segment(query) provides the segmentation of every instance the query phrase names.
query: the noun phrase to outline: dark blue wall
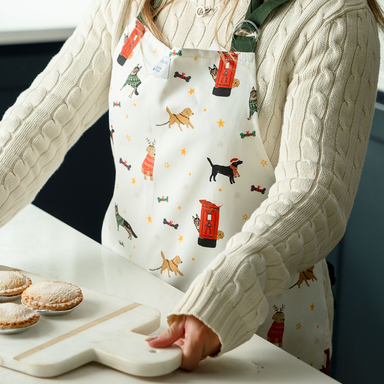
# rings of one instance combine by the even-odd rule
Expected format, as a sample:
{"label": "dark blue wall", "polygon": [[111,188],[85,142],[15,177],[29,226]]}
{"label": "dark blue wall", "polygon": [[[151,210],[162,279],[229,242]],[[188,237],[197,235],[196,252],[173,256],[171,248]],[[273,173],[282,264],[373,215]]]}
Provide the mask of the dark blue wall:
{"label": "dark blue wall", "polygon": [[367,154],[357,195],[346,233],[339,245],[328,258],[335,264],[337,279],[335,290],[337,307],[335,313],[334,352],[332,364],[332,375],[338,380],[344,383],[352,384],[373,383],[384,383],[383,345],[384,333],[384,192],[384,111],[376,108]]}
{"label": "dark blue wall", "polygon": [[[108,116],[104,115],[92,128],[85,133],[81,139],[68,153],[63,164],[47,183],[35,199],[34,204],[78,230],[96,241],[101,242],[101,228],[103,217],[112,194],[114,183],[114,169],[110,146]],[[28,87],[34,79],[45,67],[49,61],[60,49],[63,43],[44,43],[7,46],[0,46],[0,117],[2,117],[5,110],[15,102],[17,96]]]}

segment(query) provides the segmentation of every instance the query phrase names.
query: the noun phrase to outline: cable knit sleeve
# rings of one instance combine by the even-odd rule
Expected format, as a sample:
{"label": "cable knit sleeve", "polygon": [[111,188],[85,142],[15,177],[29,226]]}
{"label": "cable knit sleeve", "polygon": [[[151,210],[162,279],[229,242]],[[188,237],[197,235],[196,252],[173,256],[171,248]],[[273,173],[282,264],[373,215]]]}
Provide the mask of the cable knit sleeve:
{"label": "cable knit sleeve", "polygon": [[283,110],[279,159],[275,170],[276,182],[270,190],[269,196],[246,223],[241,232],[232,237],[223,252],[199,275],[169,318],[170,323],[179,314],[191,314],[202,320],[218,334],[222,343],[222,353],[232,349],[250,339],[267,315],[268,307],[266,296],[278,294],[289,288],[293,276],[324,258],[343,236],[356,193],[365,156],[374,109],[379,63],[379,46],[377,29],[370,10],[366,7],[358,9],[341,10],[336,16],[331,16],[325,21],[320,17],[308,28],[300,28],[294,39],[294,52],[286,55],[292,61],[281,64],[281,68],[291,68],[287,73],[287,87]]}
{"label": "cable knit sleeve", "polygon": [[60,51],[51,61],[46,68],[34,81],[30,87],[20,95],[14,106],[9,109],[0,123],[0,227],[9,221],[16,213],[33,200],[36,194],[55,170],[59,167],[66,153],[79,138],[108,108],[108,95],[111,67],[111,54],[115,32],[122,24],[126,15],[126,1],[95,0],[86,16]]}

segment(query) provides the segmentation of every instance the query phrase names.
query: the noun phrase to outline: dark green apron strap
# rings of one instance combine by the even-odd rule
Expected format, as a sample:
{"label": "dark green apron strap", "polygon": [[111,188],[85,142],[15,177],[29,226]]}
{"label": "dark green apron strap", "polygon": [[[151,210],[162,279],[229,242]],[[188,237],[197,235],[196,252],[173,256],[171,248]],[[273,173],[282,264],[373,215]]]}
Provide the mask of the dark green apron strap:
{"label": "dark green apron strap", "polygon": [[[161,5],[163,1],[164,0],[153,0],[151,5],[152,11],[154,11],[158,9]],[[140,11],[140,13],[137,17],[137,19],[141,21],[141,22],[145,24],[144,19],[141,13]]]}
{"label": "dark green apron strap", "polygon": [[[255,52],[257,37],[259,33],[258,28],[260,28],[266,19],[273,10],[279,6],[287,2],[289,0],[268,0],[264,2],[261,0],[251,0],[244,20],[237,25],[237,27],[242,26],[240,31],[235,30],[233,34],[231,50],[241,52]],[[256,25],[257,29],[254,28],[251,23]],[[252,23],[243,22],[245,21],[249,21]]]}

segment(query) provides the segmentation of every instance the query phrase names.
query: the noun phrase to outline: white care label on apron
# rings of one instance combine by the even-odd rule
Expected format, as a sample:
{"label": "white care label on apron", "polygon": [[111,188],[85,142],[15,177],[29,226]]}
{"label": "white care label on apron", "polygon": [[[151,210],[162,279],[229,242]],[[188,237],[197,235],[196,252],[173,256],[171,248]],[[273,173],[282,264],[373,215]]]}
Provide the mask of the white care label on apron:
{"label": "white care label on apron", "polygon": [[169,56],[164,56],[156,65],[153,69],[151,73],[154,76],[156,76],[163,79],[168,79],[169,75],[170,60],[171,60]]}
{"label": "white care label on apron", "polygon": [[[102,232],[102,244],[184,292],[196,277],[224,248],[231,236],[241,231],[243,225],[266,197],[275,180],[274,171],[266,154],[259,132],[257,112],[256,70],[254,53],[242,53],[176,48],[170,49],[155,38],[137,19],[127,29],[115,51],[110,94],[110,121],[111,143],[115,162],[116,174],[114,194],[107,212]],[[290,304],[282,300],[280,313],[287,309]],[[285,328],[290,320],[286,315]],[[280,340],[278,336],[273,338],[274,343]],[[316,284],[322,284],[319,277]]]}

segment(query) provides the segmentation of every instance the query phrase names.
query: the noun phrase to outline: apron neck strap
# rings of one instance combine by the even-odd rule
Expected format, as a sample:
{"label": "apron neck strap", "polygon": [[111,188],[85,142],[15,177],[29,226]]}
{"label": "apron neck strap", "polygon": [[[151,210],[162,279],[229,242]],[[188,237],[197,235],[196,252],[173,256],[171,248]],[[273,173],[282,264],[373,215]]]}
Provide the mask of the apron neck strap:
{"label": "apron neck strap", "polygon": [[257,40],[259,33],[259,29],[272,11],[281,5],[287,2],[289,0],[251,0],[244,20],[243,20],[236,25],[232,37],[232,41],[231,50],[241,52],[255,52]]}
{"label": "apron neck strap", "polygon": [[[151,3],[151,9],[153,12],[157,10],[161,5],[163,1],[164,0],[152,0]],[[144,25],[145,23],[141,11],[137,17],[138,21],[139,19]],[[154,21],[156,19],[157,15],[154,17]]]}

